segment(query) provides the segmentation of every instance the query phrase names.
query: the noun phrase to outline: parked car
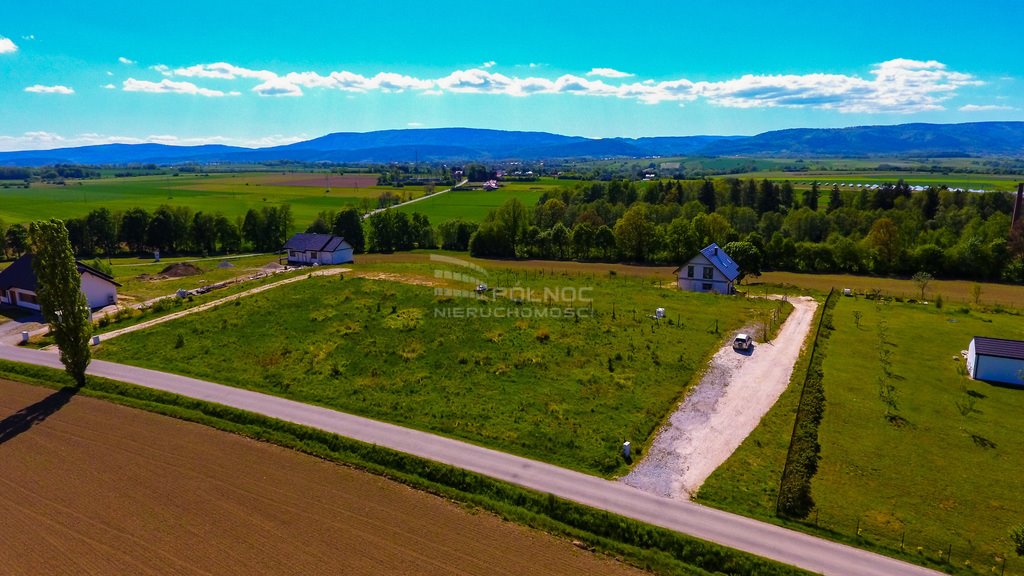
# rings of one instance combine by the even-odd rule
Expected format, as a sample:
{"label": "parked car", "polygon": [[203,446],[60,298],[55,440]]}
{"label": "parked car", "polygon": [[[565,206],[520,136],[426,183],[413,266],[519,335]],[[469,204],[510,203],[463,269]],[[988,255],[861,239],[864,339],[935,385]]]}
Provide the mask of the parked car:
{"label": "parked car", "polygon": [[739,333],[735,338],[733,342],[733,348],[736,350],[748,350],[752,345],[752,339],[750,335],[743,333]]}

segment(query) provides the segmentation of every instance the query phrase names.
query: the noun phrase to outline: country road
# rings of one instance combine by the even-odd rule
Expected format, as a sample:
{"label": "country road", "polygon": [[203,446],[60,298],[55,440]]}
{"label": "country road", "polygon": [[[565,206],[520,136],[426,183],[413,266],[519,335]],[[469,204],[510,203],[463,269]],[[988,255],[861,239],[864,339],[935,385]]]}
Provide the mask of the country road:
{"label": "country road", "polygon": [[433,198],[443,194],[447,193],[468,183],[468,179],[464,179],[457,184],[449,188],[433,194],[421,196],[408,201],[384,208],[379,208],[371,211],[363,215],[363,219],[367,219],[376,214],[387,210],[415,203],[429,198]]}
{"label": "country road", "polygon": [[[90,374],[212,402],[323,430],[454,466],[553,495],[823,574],[842,576],[936,575],[940,573],[890,558],[766,523],[684,501],[672,500],[647,493],[615,481],[607,480],[448,438],[285,399],[172,374],[103,361],[94,360],[88,369]],[[61,369],[57,353],[7,346],[0,346],[1,359]]]}

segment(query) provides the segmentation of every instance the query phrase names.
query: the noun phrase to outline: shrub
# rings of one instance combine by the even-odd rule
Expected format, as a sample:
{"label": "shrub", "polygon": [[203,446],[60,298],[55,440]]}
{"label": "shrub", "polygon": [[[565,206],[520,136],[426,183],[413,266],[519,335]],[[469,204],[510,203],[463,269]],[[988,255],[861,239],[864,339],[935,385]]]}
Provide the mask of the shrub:
{"label": "shrub", "polygon": [[1024,522],[1011,529],[1009,533],[1009,537],[1015,548],[1015,553],[1019,556],[1024,556]]}

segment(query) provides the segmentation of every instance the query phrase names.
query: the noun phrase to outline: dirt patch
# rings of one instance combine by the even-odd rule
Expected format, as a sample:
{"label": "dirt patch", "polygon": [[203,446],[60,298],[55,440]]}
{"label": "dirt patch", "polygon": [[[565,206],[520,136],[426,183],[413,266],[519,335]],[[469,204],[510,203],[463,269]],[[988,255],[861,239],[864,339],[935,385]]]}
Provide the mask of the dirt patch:
{"label": "dirt patch", "polygon": [[277,186],[332,188],[368,188],[377,185],[377,176],[361,174],[357,175],[317,174],[297,174],[292,177],[272,183]]}
{"label": "dirt patch", "polygon": [[812,298],[803,297],[791,300],[794,309],[772,343],[755,343],[750,352],[736,352],[729,342],[715,354],[699,384],[686,398],[658,433],[645,457],[622,481],[641,490],[672,498],[687,499],[696,492],[711,473],[729,457],[755,428],[787,387],[801,349],[810,331],[817,304]]}
{"label": "dirt patch", "polygon": [[275,262],[270,262],[261,267],[263,270],[276,271],[284,269],[284,266],[279,263]]}
{"label": "dirt patch", "polygon": [[171,264],[160,271],[160,275],[169,278],[178,278],[192,276],[202,274],[203,270],[191,263],[184,262]]}
{"label": "dirt patch", "polygon": [[[640,574],[625,565],[574,547],[572,543],[512,524],[485,513],[471,513],[450,502],[385,479],[280,448],[192,424],[80,396],[67,397],[52,390],[0,381],[0,417],[7,432],[1,434],[0,508],[5,512],[0,526],[0,565],[10,574],[281,574]],[[18,411],[37,413],[34,426],[14,432]]]}
{"label": "dirt patch", "polygon": [[350,277],[357,278],[364,278],[374,280],[380,280],[398,282],[413,285],[425,286],[432,287],[441,285],[428,277],[407,274],[403,274],[376,272],[356,272],[349,275]]}

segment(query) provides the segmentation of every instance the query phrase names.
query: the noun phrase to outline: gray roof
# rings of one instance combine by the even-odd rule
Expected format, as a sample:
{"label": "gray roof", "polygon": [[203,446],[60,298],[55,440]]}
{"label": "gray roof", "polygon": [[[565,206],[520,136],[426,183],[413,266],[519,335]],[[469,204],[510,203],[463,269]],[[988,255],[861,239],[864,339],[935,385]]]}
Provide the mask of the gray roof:
{"label": "gray roof", "polygon": [[350,248],[352,247],[341,237],[328,234],[310,233],[298,233],[288,240],[284,247],[285,250],[304,251],[333,252],[341,249]]}
{"label": "gray roof", "polygon": [[705,256],[719,271],[731,281],[735,281],[740,273],[738,265],[715,243],[713,243],[701,250],[701,254]]}
{"label": "gray roof", "polygon": [[976,355],[981,355],[1024,360],[1024,341],[976,336],[974,338]]}
{"label": "gray roof", "polygon": [[[22,256],[5,269],[0,272],[0,290],[15,288],[36,293],[37,285],[36,276],[32,268],[33,254],[29,253]],[[76,260],[76,268],[80,274],[87,271],[92,274],[117,286],[122,286],[108,275]]]}

